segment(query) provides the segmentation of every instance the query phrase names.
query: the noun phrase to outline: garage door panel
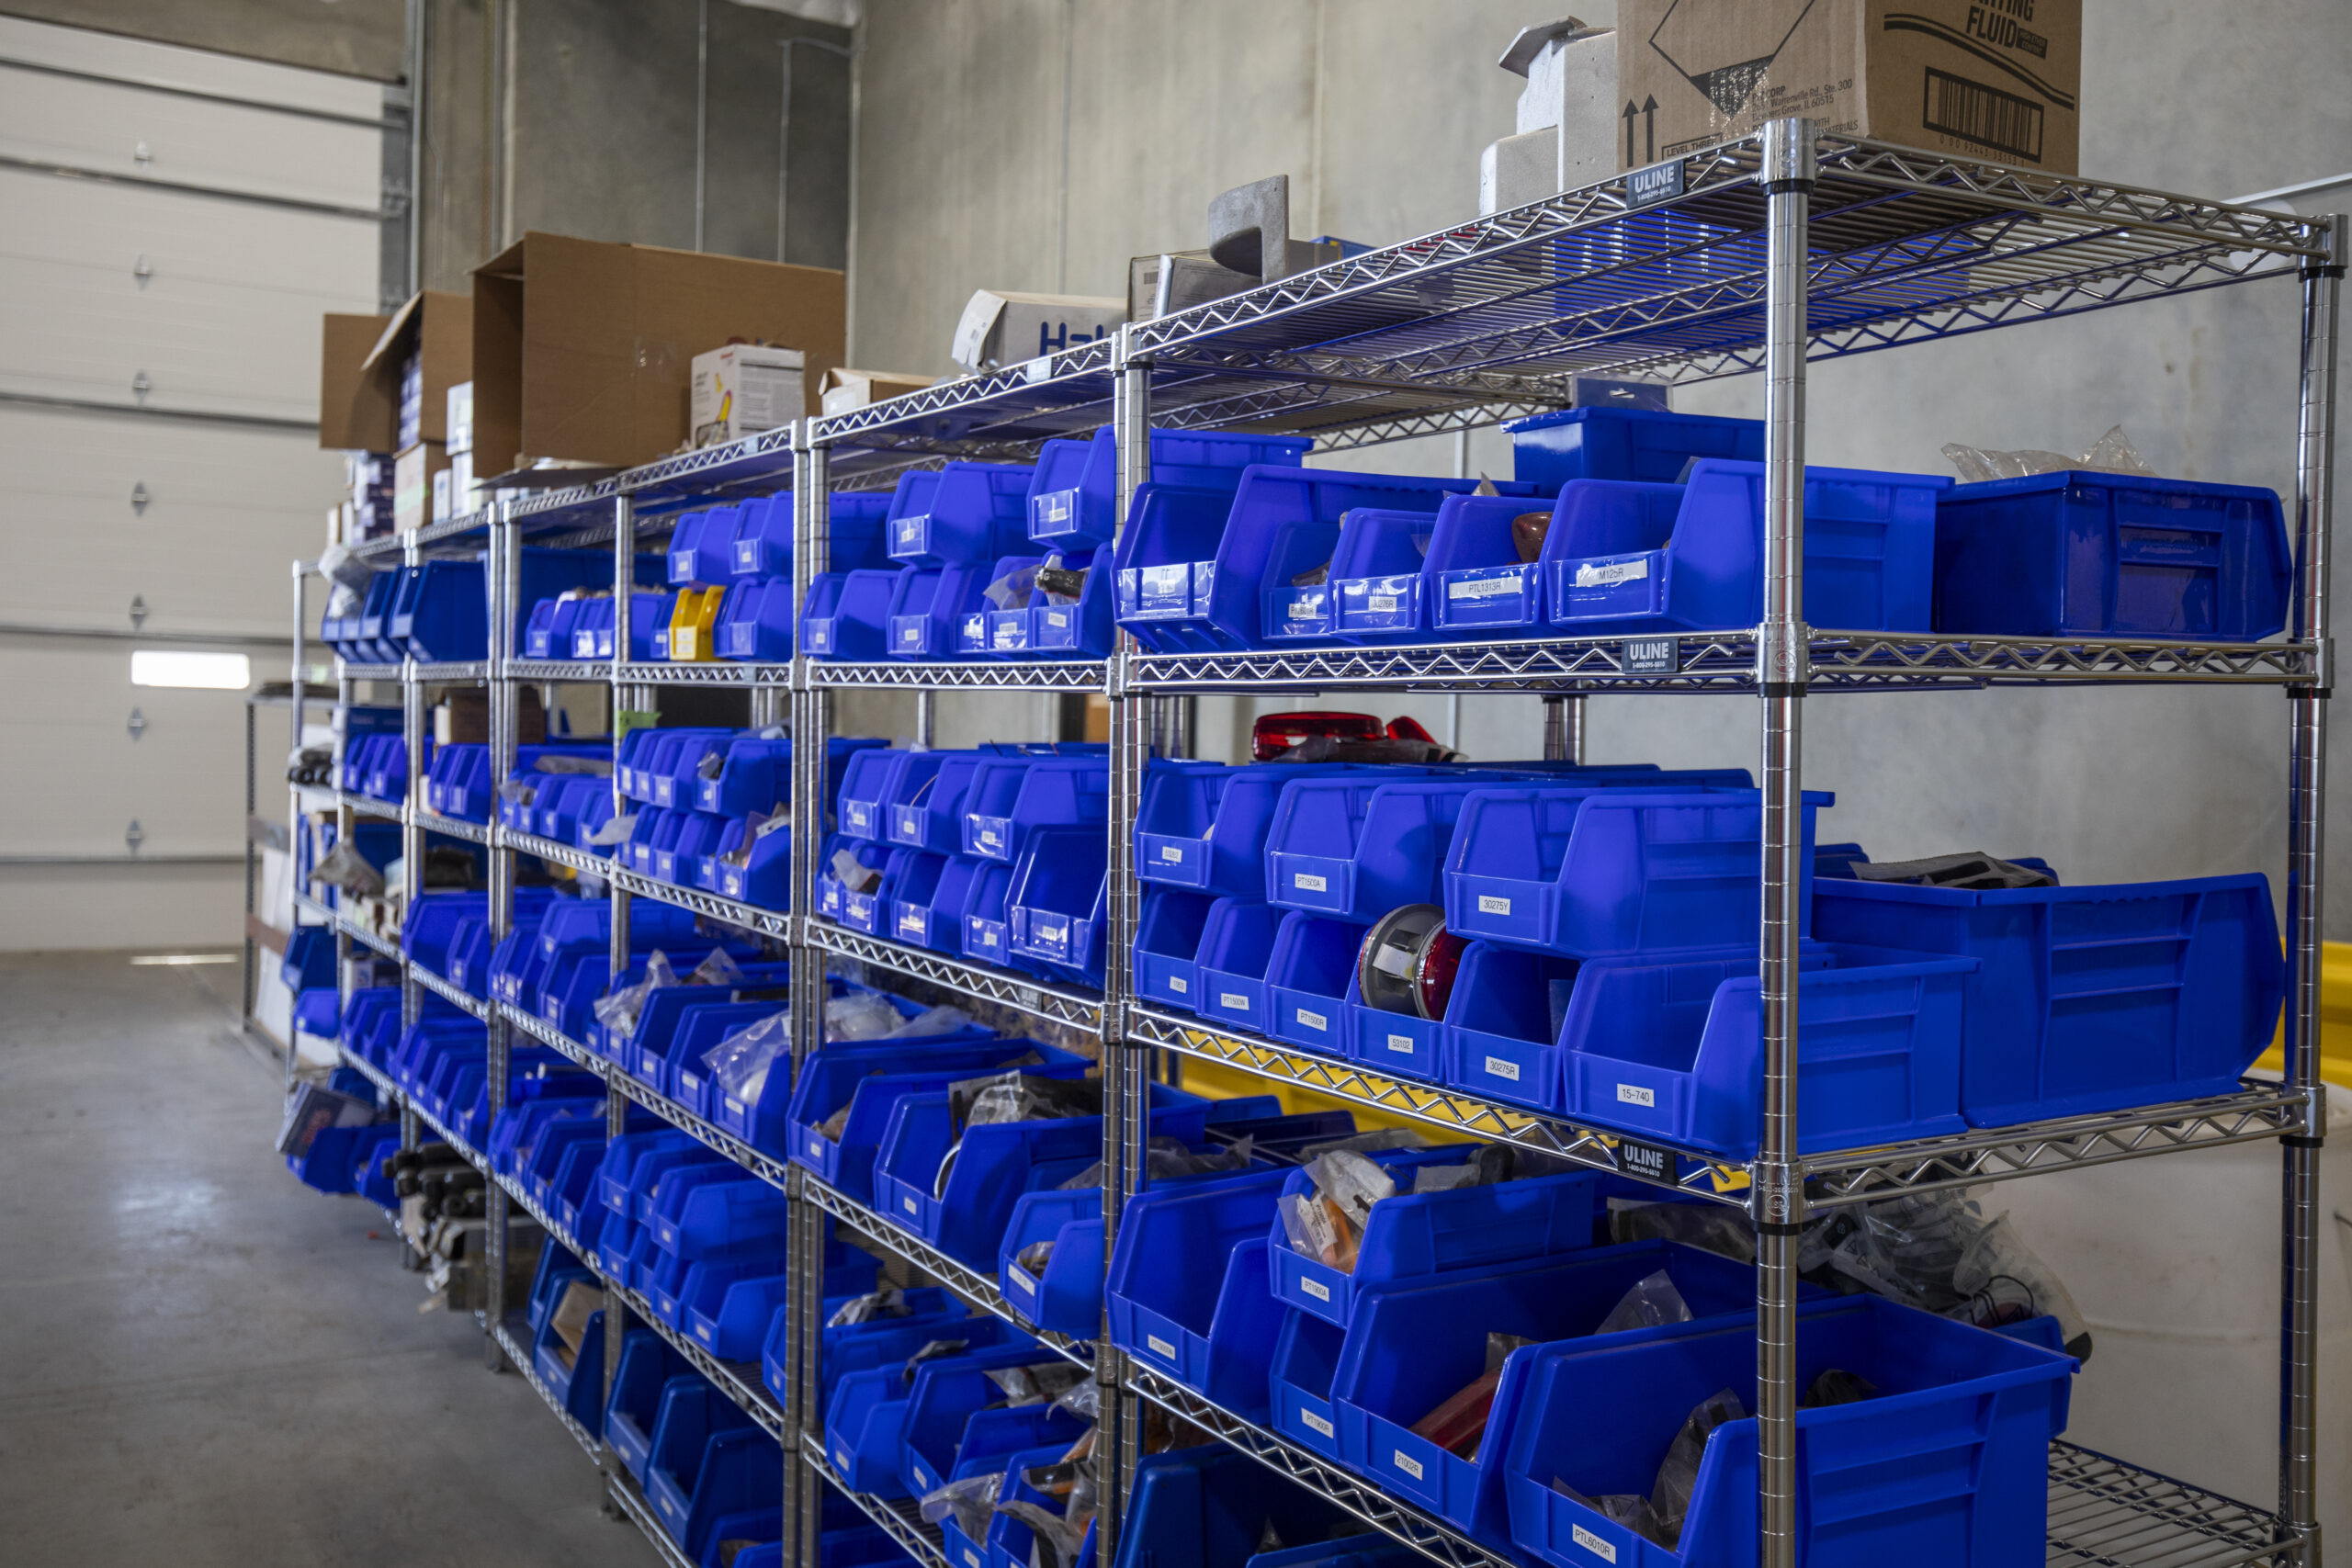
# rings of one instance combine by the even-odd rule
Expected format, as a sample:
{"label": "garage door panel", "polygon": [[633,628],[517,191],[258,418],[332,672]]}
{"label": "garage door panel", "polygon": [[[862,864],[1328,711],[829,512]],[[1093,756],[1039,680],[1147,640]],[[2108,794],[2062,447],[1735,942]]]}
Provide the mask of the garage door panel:
{"label": "garage door panel", "polygon": [[372,210],[380,201],[381,130],[148,91],[141,88],[0,68],[0,155],[132,178],[144,178]]}
{"label": "garage door panel", "polygon": [[94,74],[130,78],[168,86],[364,118],[379,111],[382,88],[373,82],[123,36],[0,16],[0,56]]}
{"label": "garage door panel", "polygon": [[[315,558],[326,544],[325,512],[344,495],[343,458],[303,435],[54,411],[0,407],[0,468],[10,474],[17,525],[0,529],[0,620],[122,629],[132,596],[145,599],[153,629],[277,636],[288,632],[290,601],[287,562]],[[143,510],[133,505],[135,490],[147,497]]]}
{"label": "garage door panel", "polygon": [[137,286],[133,269],[143,260],[152,273],[142,290],[189,280],[315,300],[319,310],[374,310],[374,290],[363,287],[378,262],[379,227],[372,223],[259,206],[224,204],[207,197],[100,182],[71,180],[30,171],[0,169],[0,209],[11,216],[0,231],[0,256],[88,266]]}
{"label": "garage door panel", "polygon": [[[133,687],[129,645],[53,643],[44,646],[0,641],[0,675],[15,694],[0,716],[0,854],[122,853],[127,825],[136,818],[146,836],[141,848],[152,852],[214,852],[237,849],[243,840],[244,755],[243,693]],[[283,777],[283,713],[271,713],[280,722],[269,758],[276,778]],[[135,706],[148,722],[137,740],[130,735],[129,717]],[[257,658],[255,671],[284,678],[283,660],[272,668]]]}

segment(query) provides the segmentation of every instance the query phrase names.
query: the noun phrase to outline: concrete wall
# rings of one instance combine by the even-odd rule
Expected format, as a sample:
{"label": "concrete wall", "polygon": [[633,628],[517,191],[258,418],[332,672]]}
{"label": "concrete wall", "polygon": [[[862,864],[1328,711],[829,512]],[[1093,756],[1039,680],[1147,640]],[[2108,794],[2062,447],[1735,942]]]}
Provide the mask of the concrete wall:
{"label": "concrete wall", "polygon": [[100,31],[387,82],[400,81],[403,73],[405,0],[8,0],[0,12]]}
{"label": "concrete wall", "polygon": [[[1477,150],[1510,130],[1518,81],[1491,63],[1518,27],[1560,14],[1556,3],[1275,0],[1144,6],[1114,0],[872,1],[863,28],[852,356],[859,364],[941,373],[956,314],[975,286],[1118,294],[1129,254],[1203,243],[1206,200],[1220,188],[1279,171],[1292,175],[1295,231],[1391,243],[1475,212]],[[2266,692],[2048,691],[1820,698],[1808,704],[1806,783],[1839,795],[1821,830],[1888,858],[1967,848],[2048,856],[2071,881],[2170,877],[2252,868],[2283,874],[2286,705]],[[2081,448],[2120,422],[2160,472],[2293,489],[2296,376],[2294,286],[2278,282],[1815,366],[1809,455],[1816,462],[1945,472],[1943,443]],[[2101,178],[2224,197],[2330,175],[2352,164],[2352,105],[2332,86],[2352,69],[2352,36],[2335,0],[2284,0],[2211,23],[2184,5],[2088,0],[2082,164]],[[1588,705],[1594,759],[1755,766],[1756,707],[1750,699],[1609,697]],[[1407,472],[1510,471],[1507,441],[1491,431],[1341,456],[1346,466]],[[1533,698],[1466,698],[1460,743],[1476,757],[1532,756],[1541,742]],[[1033,699],[959,700],[941,710],[942,743],[1036,731]],[[1678,391],[1679,408],[1758,415],[1761,384],[1745,378]],[[1259,704],[1203,700],[1204,754],[1233,753]],[[1442,735],[1453,710],[1445,698],[1382,698],[1370,706],[1412,713]],[[2352,832],[2335,832],[2331,858],[2337,888],[2352,886]],[[2334,934],[2352,937],[2352,894],[2335,898]],[[1589,21],[1614,19],[1604,0],[1575,7]],[[911,716],[890,711],[882,733],[911,731]]]}

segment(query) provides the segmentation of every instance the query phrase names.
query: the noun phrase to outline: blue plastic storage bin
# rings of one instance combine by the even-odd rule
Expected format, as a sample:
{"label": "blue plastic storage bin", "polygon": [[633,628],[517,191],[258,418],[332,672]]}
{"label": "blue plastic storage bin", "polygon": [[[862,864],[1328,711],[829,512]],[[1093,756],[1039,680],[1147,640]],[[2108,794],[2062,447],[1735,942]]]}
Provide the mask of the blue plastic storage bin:
{"label": "blue plastic storage bin", "polygon": [[[1541,555],[1551,622],[1560,631],[1581,634],[1715,629],[1755,625],[1762,618],[1763,466],[1703,458],[1680,487],[1589,479],[1574,481],[1562,491]],[[1927,630],[1932,622],[1937,502],[1951,483],[1942,477],[1810,467],[1804,483],[1804,618],[1810,626],[1844,630]]]}
{"label": "blue plastic storage bin", "polygon": [[1334,777],[1363,770],[1341,764],[1261,764],[1242,767],[1204,762],[1156,761],[1148,764],[1138,804],[1135,840],[1136,874],[1142,881],[1258,899],[1265,897],[1264,840],[1282,789],[1303,779]]}
{"label": "blue plastic storage bin", "polygon": [[[1458,1276],[1429,1283],[1396,1282],[1365,1288],[1334,1369],[1330,1393],[1342,1461],[1372,1479],[1380,1489],[1426,1508],[1479,1540],[1500,1548],[1509,1542],[1503,1457],[1511,1440],[1510,1414],[1500,1396],[1473,1455],[1462,1457],[1411,1431],[1412,1425],[1479,1375],[1487,1363],[1490,1332],[1528,1339],[1603,1345],[1648,1337],[1656,1330],[1635,1329],[1595,1337],[1594,1331],[1633,1287],[1656,1273],[1666,1273],[1697,1321],[1754,1320],[1755,1289],[1752,1266],[1696,1248],[1651,1241]],[[1533,1359],[1532,1346],[1513,1353],[1513,1359]]]}
{"label": "blue plastic storage bin", "polygon": [[1261,1419],[1267,1404],[1266,1375],[1280,1311],[1270,1292],[1264,1238],[1285,1178],[1281,1170],[1222,1180],[1150,1189],[1132,1200],[1122,1213],[1107,1276],[1106,1299],[1110,1338],[1148,1368],[1166,1374],[1237,1414]]}
{"label": "blue plastic storage bin", "polygon": [[2284,628],[2292,581],[2292,559],[2279,497],[2268,489],[2091,471],[2063,471],[1951,488],[1941,495],[1937,514],[1935,629],[1996,635],[2183,637],[2258,641]]}
{"label": "blue plastic storage bin", "polygon": [[[1103,545],[1113,538],[1116,466],[1115,431],[1105,424],[1089,440],[1053,441],[1044,444],[1027,502],[1028,536],[1036,542],[1066,549]],[[1312,444],[1307,438],[1155,431],[1150,433],[1148,481],[1159,485],[1229,491],[1238,487],[1243,469],[1251,465],[1299,466]]]}
{"label": "blue plastic storage bin", "polygon": [[[800,1070],[788,1116],[793,1128],[788,1156],[833,1187],[869,1207],[875,1206],[874,1162],[898,1100],[908,1093],[942,1091],[952,1082],[999,1067],[1034,1052],[1045,1061],[1023,1070],[1054,1077],[1082,1077],[1086,1061],[1057,1049],[1017,1039],[945,1043],[918,1040],[875,1046],[829,1046],[811,1055]],[[846,1105],[850,1111],[837,1136],[826,1134],[824,1124]]]}
{"label": "blue plastic storage bin", "polygon": [[937,1489],[967,1459],[1012,1453],[1057,1438],[1065,1450],[1086,1431],[1086,1424],[1067,1410],[1048,1404],[1004,1408],[1002,1391],[986,1371],[1023,1366],[1062,1363],[1058,1355],[1031,1341],[922,1364],[913,1378],[901,1440],[901,1475],[917,1496]]}
{"label": "blue plastic storage bin", "polygon": [[887,653],[890,658],[933,660],[971,657],[963,651],[960,637],[966,615],[987,605],[983,594],[990,581],[991,566],[982,563],[933,568],[908,567],[899,573],[886,611]]}
{"label": "blue plastic storage bin", "polygon": [[[1212,1444],[1142,1457],[1136,1465],[1127,1518],[1119,1533],[1115,1568],[1220,1568],[1247,1563],[1258,1568],[1293,1568],[1290,1553],[1259,1553],[1270,1532],[1282,1540],[1338,1544],[1367,1539],[1348,1534],[1356,1528],[1353,1515],[1236,1449]],[[1355,1568],[1392,1568],[1388,1558],[1374,1558]],[[1339,1564],[1347,1559],[1310,1557],[1306,1562]]]}
{"label": "blue plastic storage bin", "polygon": [[652,1328],[627,1329],[605,1413],[604,1436],[628,1474],[642,1485],[655,1426],[660,1415],[664,1391],[673,1382],[700,1381],[680,1353],[669,1347]]}
{"label": "blue plastic storage bin", "polygon": [[1108,820],[1109,761],[1102,753],[1070,755],[1071,748],[1064,748],[1053,758],[1013,757],[987,760],[976,772],[966,795],[962,850],[985,859],[1011,863],[1020,858],[1032,829],[1041,827],[1098,827]]}
{"label": "blue plastic storage bin", "polygon": [[[1795,1561],[1804,1568],[1877,1568],[1885,1563],[1983,1568],[2041,1561],[2047,1550],[2048,1444],[2064,1427],[2072,1358],[1865,1295],[1799,1308],[1794,1379],[1801,1389],[1828,1369],[1845,1370],[1876,1385],[1874,1398],[1797,1411]],[[1648,1493],[1668,1449],[1696,1404],[1721,1389],[1751,1387],[1758,1356],[1753,1321],[1704,1323],[1536,1348],[1515,1356],[1497,1396],[1494,1419],[1509,1426],[1502,1462],[1510,1536],[1519,1551],[1558,1568],[1674,1568],[1755,1563],[1758,1552],[1756,1423],[1752,1417],[1716,1427],[1706,1443],[1677,1551],[1662,1548],[1565,1495],[1555,1479],[1587,1496]]]}
{"label": "blue plastic storage bin", "polygon": [[1266,1032],[1280,1040],[1338,1055],[1349,1055],[1348,1009],[1356,960],[1370,926],[1293,910],[1285,913],[1276,931],[1265,974]]}
{"label": "blue plastic storage bin", "polygon": [[1352,774],[1301,781],[1280,794],[1265,840],[1267,898],[1276,905],[1366,921],[1404,905],[1440,902],[1443,871],[1463,802],[1473,792],[1492,783],[1476,777],[1387,779],[1381,771],[1363,770]]}
{"label": "blue plastic storage bin", "polygon": [[1028,601],[1028,643],[1035,658],[1102,658],[1112,652],[1114,635],[1113,610],[1115,594],[1112,547],[1103,545],[1090,552],[1047,554],[1042,565],[1048,569],[1083,571],[1085,577],[1076,599],[1037,588]]}
{"label": "blue plastic storage bin", "polygon": [[[1374,1285],[1432,1280],[1582,1250],[1593,1245],[1597,1224],[1607,1220],[1601,1178],[1596,1173],[1574,1172],[1422,1193],[1410,1190],[1422,1168],[1463,1164],[1476,1145],[1454,1145],[1369,1156],[1406,1190],[1374,1206],[1360,1239],[1352,1269],[1341,1269],[1295,1249],[1278,1215],[1268,1235],[1272,1292],[1281,1303],[1344,1327],[1351,1323],[1359,1293]],[[1309,1194],[1313,1185],[1303,1169],[1286,1175],[1283,1196]]]}
{"label": "blue plastic storage bin", "polygon": [[1216,901],[1207,895],[1168,886],[1145,888],[1133,951],[1136,993],[1145,1000],[1189,1012],[1195,1010],[1200,998],[1197,958],[1207,917]]}
{"label": "blue plastic storage bin", "polygon": [[1195,966],[1198,989],[1195,1010],[1205,1020],[1261,1033],[1270,1032],[1267,976],[1275,935],[1285,911],[1261,901],[1234,897],[1217,898],[1204,918]]}
{"label": "blue plastic storage bin", "polygon": [[[1593,960],[1579,966],[1555,1054],[1543,1053],[1513,1080],[1482,1071],[1479,1062],[1457,1059],[1450,1066],[1456,1087],[1531,1103],[1544,1058],[1558,1064],[1561,1088],[1555,1110],[1604,1127],[1734,1157],[1753,1157],[1761,1114],[1762,1015],[1755,953],[1713,957]],[[1963,983],[1978,961],[1841,944],[1822,949],[1799,976],[1799,1150],[1817,1152],[1956,1134],[1967,1125],[1958,1112]]]}
{"label": "blue plastic storage bin", "polygon": [[1822,876],[1815,885],[1815,934],[1825,941],[1878,942],[1924,953],[1963,955],[1980,963],[1962,981],[1964,1021],[1961,1060],[1961,1110],[1973,1126],[1988,1127],[2235,1092],[2240,1076],[2268,1045],[2278,1024],[2286,972],[2267,876],[2251,874],[2140,884],[1970,891]]}
{"label": "blue plastic storage bin", "polygon": [[896,940],[957,957],[963,954],[964,921],[978,875],[986,863],[974,857],[918,853],[896,892],[888,930]]}
{"label": "blue plastic storage bin", "polygon": [[684,513],[675,519],[666,558],[666,580],[671,587],[725,585],[734,574],[735,541],[741,529],[745,509],[731,505]]}
{"label": "blue plastic storage bin", "polygon": [[1007,903],[1014,870],[1010,864],[986,861],[975,876],[965,917],[964,956],[970,961],[1033,972],[1025,961],[1014,958],[1010,949]]}
{"label": "blue plastic storage bin", "polygon": [[903,564],[928,568],[982,565],[1013,552],[1025,538],[1026,500],[1035,470],[1027,467],[953,461],[935,470],[916,470],[901,475],[885,526],[888,558]]}
{"label": "blue plastic storage bin", "polygon": [[896,595],[900,574],[894,570],[864,569],[842,572],[829,572],[813,578],[801,615],[800,631],[809,656],[847,660],[871,660],[882,657],[887,650],[890,606]]}
{"label": "blue plastic storage bin", "polygon": [[1043,826],[1030,829],[1007,895],[1008,938],[1011,953],[1096,986],[1102,984],[1107,924],[1107,841],[1100,828]]}
{"label": "blue plastic storage bin", "polygon": [[555,1331],[552,1315],[538,1325],[532,1344],[533,1368],[560,1407],[594,1437],[602,1437],[604,1408],[604,1360],[605,1313],[601,1307],[589,1316],[576,1357]]}
{"label": "blue plastic storage bin", "polygon": [[[893,497],[879,492],[833,491],[829,494],[829,532],[828,570],[837,572],[888,565],[883,549],[883,525]],[[788,491],[744,505],[745,518],[734,539],[732,570],[738,579],[753,576],[790,577],[793,570],[793,494]]]}
{"label": "blue plastic storage bin", "polygon": [[1552,492],[1577,478],[1678,483],[1692,459],[1710,457],[1760,463],[1764,457],[1764,424],[1759,421],[1644,410],[1597,407],[1566,410],[1507,423],[1503,427],[1512,439],[1515,478]]}

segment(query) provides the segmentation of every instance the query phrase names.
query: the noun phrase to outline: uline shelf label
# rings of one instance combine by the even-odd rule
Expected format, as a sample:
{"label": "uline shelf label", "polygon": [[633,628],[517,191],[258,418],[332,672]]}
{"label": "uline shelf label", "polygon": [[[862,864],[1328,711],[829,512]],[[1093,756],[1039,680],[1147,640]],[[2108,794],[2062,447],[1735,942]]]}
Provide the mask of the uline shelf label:
{"label": "uline shelf label", "polygon": [[1671,1182],[1676,1179],[1677,1156],[1671,1150],[1630,1139],[1620,1139],[1617,1144],[1617,1157],[1621,1168],[1629,1175],[1657,1182]]}
{"label": "uline shelf label", "polygon": [[1622,668],[1627,674],[1672,674],[1679,672],[1681,667],[1679,639],[1671,637],[1624,639],[1622,649]]}
{"label": "uline shelf label", "polygon": [[[1626,203],[1629,208],[1639,208],[1680,196],[1685,192],[1685,165],[1681,160],[1675,159],[1631,171],[1625,175]],[[1626,111],[1630,117],[1634,107],[1629,102]],[[1629,118],[1628,135],[1630,141],[1631,128]]]}

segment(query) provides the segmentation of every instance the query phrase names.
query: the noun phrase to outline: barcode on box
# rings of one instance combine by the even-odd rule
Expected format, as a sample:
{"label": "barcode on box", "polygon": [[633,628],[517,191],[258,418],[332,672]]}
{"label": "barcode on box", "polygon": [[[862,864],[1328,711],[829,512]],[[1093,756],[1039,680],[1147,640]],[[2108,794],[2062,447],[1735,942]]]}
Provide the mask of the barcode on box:
{"label": "barcode on box", "polygon": [[1486,914],[1509,915],[1511,911],[1511,901],[1506,897],[1481,895],[1477,898],[1478,912]]}
{"label": "barcode on box", "polygon": [[1922,122],[1927,128],[2033,163],[2041,162],[2044,110],[2040,103],[1928,67],[1925,78]]}
{"label": "barcode on box", "polygon": [[1571,1539],[1575,1544],[1611,1563],[1617,1562],[1617,1551],[1614,1545],[1580,1526],[1571,1525]]}

